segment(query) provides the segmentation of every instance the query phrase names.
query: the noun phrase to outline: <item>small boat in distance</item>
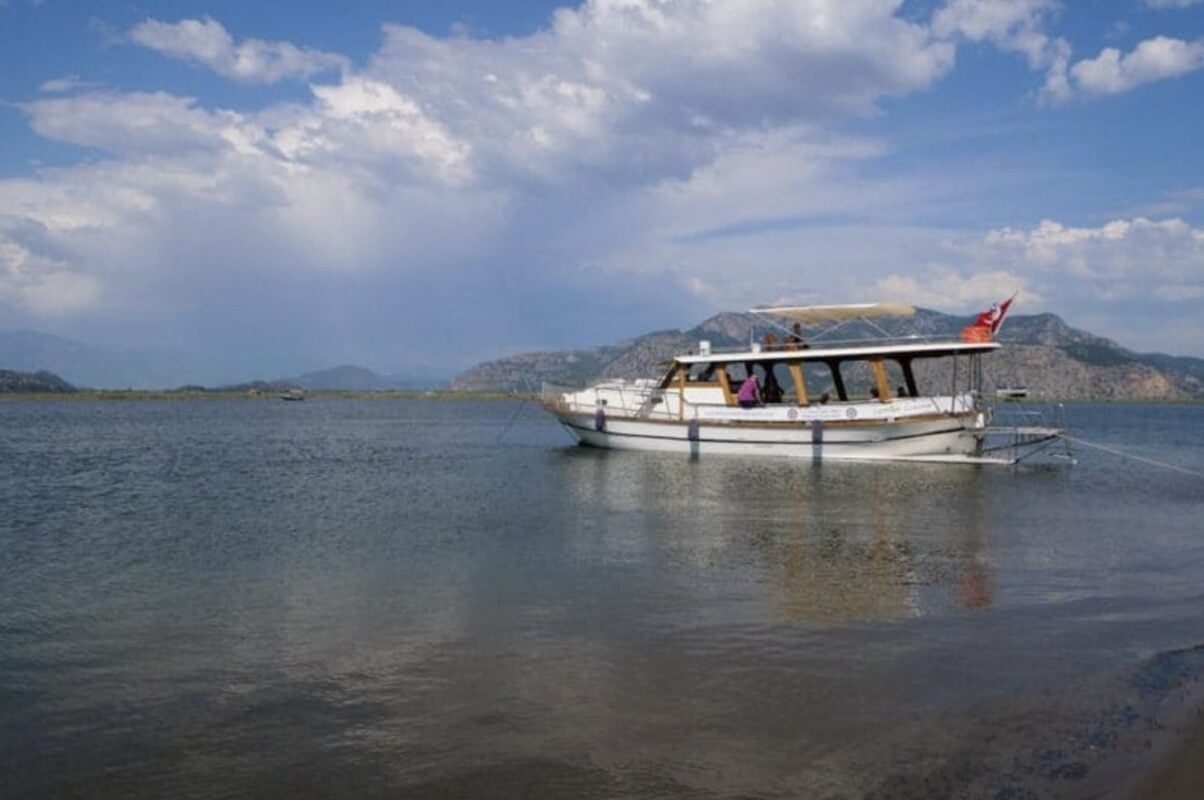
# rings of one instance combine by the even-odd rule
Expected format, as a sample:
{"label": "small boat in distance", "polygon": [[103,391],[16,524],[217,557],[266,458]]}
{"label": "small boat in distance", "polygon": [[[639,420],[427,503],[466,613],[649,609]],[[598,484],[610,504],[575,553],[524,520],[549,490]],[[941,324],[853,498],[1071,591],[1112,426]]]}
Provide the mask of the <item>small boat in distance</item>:
{"label": "small boat in distance", "polygon": [[996,388],[995,393],[995,398],[1005,401],[1013,401],[1027,398],[1029,394],[1029,390],[1023,386],[1006,386]]}
{"label": "small boat in distance", "polygon": [[288,401],[304,401],[306,397],[303,389],[295,387],[280,392],[279,397],[281,400]]}
{"label": "small boat in distance", "polygon": [[690,454],[762,455],[820,460],[886,460],[994,464],[1012,464],[1062,438],[1062,429],[1043,425],[1003,428],[991,426],[991,409],[982,400],[982,358],[1002,347],[994,338],[1011,300],[980,316],[957,337],[909,337],[845,341],[802,341],[802,326],[913,315],[912,306],[882,303],[850,305],[757,308],[750,311],[768,324],[787,332],[784,321],[796,323],[789,338],[780,343],[774,336],[735,350],[716,350],[703,340],[695,351],[674,356],[659,379],[604,380],[580,390],[544,384],[540,402],[581,445]]}

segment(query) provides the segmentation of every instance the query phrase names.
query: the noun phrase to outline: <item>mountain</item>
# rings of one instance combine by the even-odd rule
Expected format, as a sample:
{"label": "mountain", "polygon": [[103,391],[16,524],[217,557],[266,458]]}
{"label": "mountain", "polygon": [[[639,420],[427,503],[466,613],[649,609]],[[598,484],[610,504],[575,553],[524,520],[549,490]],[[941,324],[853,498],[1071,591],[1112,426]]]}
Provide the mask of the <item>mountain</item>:
{"label": "mountain", "polygon": [[361,391],[372,391],[392,388],[386,379],[369,369],[352,365],[342,365],[336,367],[307,373],[298,377],[281,381],[291,383],[307,390]]}
{"label": "mountain", "polygon": [[299,377],[231,383],[230,369],[210,360],[168,351],[139,350],[117,351],[35,331],[15,330],[0,333],[0,368],[25,372],[49,371],[74,385],[100,389],[160,389],[174,387],[218,386],[225,390],[253,388],[268,391],[298,387],[316,390],[368,391],[394,389],[437,389],[446,387],[448,378],[429,372],[383,376],[363,367],[348,365],[307,373]]}
{"label": "mountain", "polygon": [[367,368],[353,365],[343,365],[327,369],[308,373],[295,378],[282,379],[276,382],[295,385],[308,390],[347,391],[375,391],[395,389],[437,389],[446,386],[447,380],[431,375],[410,375],[404,374],[383,376]]}
{"label": "mountain", "polygon": [[56,375],[45,371],[31,373],[0,369],[0,393],[75,393],[77,389]]}
{"label": "mountain", "polygon": [[221,380],[218,369],[205,361],[169,351],[119,351],[98,347],[35,331],[15,330],[0,333],[0,368],[25,371],[50,371],[75,385],[101,389],[154,388]]}
{"label": "mountain", "polygon": [[[998,339],[1007,346],[985,358],[985,390],[1022,383],[1035,395],[1051,399],[1181,399],[1204,398],[1204,359],[1135,353],[1108,339],[1071,327],[1053,313],[1008,317]],[[602,377],[626,378],[659,376],[672,356],[697,348],[700,340],[709,340],[715,349],[746,345],[752,336],[770,329],[764,320],[745,313],[723,312],[686,331],[660,331],[610,345],[566,351],[523,354],[478,365],[455,377],[450,387],[455,390],[535,391],[543,382],[580,386]],[[824,339],[860,339],[878,336],[953,336],[973,320],[926,309],[918,309],[913,317],[845,324]],[[918,371],[921,382],[937,383],[949,378],[950,364],[931,362]]]}

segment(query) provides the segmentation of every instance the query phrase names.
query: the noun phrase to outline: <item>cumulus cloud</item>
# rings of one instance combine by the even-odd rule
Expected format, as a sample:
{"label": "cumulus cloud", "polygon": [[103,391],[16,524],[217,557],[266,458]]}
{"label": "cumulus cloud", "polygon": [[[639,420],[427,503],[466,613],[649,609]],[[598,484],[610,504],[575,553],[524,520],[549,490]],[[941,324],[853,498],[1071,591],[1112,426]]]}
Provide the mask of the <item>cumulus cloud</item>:
{"label": "cumulus cloud", "polygon": [[1014,294],[1020,306],[1035,307],[1045,300],[1036,292],[1026,289],[1027,280],[1023,276],[1009,270],[987,270],[966,275],[947,268],[929,269],[921,275],[890,274],[876,281],[876,289],[882,297],[928,307],[965,310],[986,307]]}
{"label": "cumulus cloud", "polygon": [[1165,36],[1158,36],[1141,42],[1127,55],[1116,48],[1104,48],[1096,58],[1078,61],[1069,70],[1077,89],[1088,94],[1118,94],[1147,83],[1181,76],[1197,70],[1204,66],[1204,38],[1190,42]]}
{"label": "cumulus cloud", "polygon": [[1047,19],[1060,6],[1056,0],[950,0],[932,16],[932,29],[938,36],[990,43],[1004,51],[1023,54],[1032,70],[1046,70],[1046,79],[1040,93],[1044,99],[1058,101],[1066,99],[1071,92],[1065,75],[1072,49],[1064,38],[1050,36],[1043,30]]}
{"label": "cumulus cloud", "polygon": [[0,302],[41,315],[53,317],[69,313],[93,305],[99,293],[99,285],[94,277],[80,272],[64,262],[38,256],[15,241],[0,234]]}
{"label": "cumulus cloud", "polygon": [[250,39],[237,44],[221,23],[209,18],[202,20],[188,19],[173,23],[148,19],[133,28],[129,34],[130,41],[169,56],[206,67],[226,77],[245,82],[267,84],[290,78],[304,78],[326,71],[347,69],[350,63],[344,56],[296,46],[287,42],[275,42]]}
{"label": "cumulus cloud", "polygon": [[[1199,69],[1204,63],[1204,40],[1188,41],[1160,35],[1143,41],[1127,54],[1114,47],[1105,48],[1095,58],[1073,61],[1071,44],[1064,38],[1052,36],[1044,30],[1047,21],[1060,5],[1056,0],[950,0],[932,16],[932,30],[938,37],[990,43],[1004,51],[1023,54],[1032,70],[1045,70],[1045,80],[1038,95],[1045,102],[1064,103],[1075,97],[1123,93],[1146,83],[1180,76]],[[1198,0],[1147,0],[1154,7],[1184,7]]]}
{"label": "cumulus cloud", "polygon": [[657,181],[667,176],[684,177],[701,164],[708,163],[745,131],[802,123],[824,123],[874,111],[879,100],[926,88],[953,65],[953,45],[933,38],[925,26],[895,17],[897,3],[866,0],[861,2],[746,0],[715,3],[692,0],[669,4],[645,0],[595,0],[575,9],[558,10],[549,29],[520,42],[435,38],[408,27],[386,26],[384,44],[365,70],[369,77],[389,84],[435,115],[453,133],[473,144],[483,178],[561,182],[600,173],[615,181]]}
{"label": "cumulus cloud", "polygon": [[100,92],[77,96],[37,100],[20,106],[30,117],[32,129],[44,137],[121,154],[150,153],[177,153],[200,147],[211,148],[222,146],[223,136],[239,123],[239,116],[228,112],[210,112],[200,108],[194,99],[174,96],[163,92],[110,93]]}
{"label": "cumulus cloud", "polygon": [[1178,218],[1159,220],[1137,217],[1111,221],[1098,227],[1073,227],[1047,219],[1031,230],[1005,228],[992,231],[985,237],[984,248],[989,255],[1028,270],[1032,274],[1051,274],[1070,278],[1083,290],[1105,299],[1188,298],[1196,297],[1204,287],[1204,229],[1197,228]]}

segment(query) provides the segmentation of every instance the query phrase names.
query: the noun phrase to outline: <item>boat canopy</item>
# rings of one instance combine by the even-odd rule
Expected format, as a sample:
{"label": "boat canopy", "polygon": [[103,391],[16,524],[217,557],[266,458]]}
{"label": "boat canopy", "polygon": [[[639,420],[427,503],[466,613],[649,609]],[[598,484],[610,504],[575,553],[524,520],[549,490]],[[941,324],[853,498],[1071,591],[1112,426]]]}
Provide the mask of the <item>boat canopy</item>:
{"label": "boat canopy", "polygon": [[933,358],[984,353],[999,349],[1001,345],[996,342],[969,343],[956,341],[934,342],[891,342],[810,347],[803,349],[780,348],[769,350],[762,349],[683,354],[673,360],[679,364],[757,362],[811,362],[873,360],[883,358],[895,360]]}
{"label": "boat canopy", "polygon": [[901,303],[866,303],[862,304],[769,307],[749,309],[751,313],[783,317],[805,324],[817,324],[844,321],[861,318],[902,317],[912,316],[915,312],[914,306]]}

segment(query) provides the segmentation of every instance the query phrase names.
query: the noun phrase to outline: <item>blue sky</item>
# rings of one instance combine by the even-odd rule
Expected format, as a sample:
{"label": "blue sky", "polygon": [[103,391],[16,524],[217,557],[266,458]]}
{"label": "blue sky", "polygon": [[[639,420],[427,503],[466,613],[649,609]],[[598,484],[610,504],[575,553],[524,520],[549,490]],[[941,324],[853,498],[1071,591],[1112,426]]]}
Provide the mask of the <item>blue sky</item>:
{"label": "blue sky", "polygon": [[536,2],[131,3],[0,0],[0,329],[32,328],[107,346],[168,348],[221,359],[234,377],[279,374],[351,361],[386,372],[419,368],[445,372],[508,353],[601,343],[764,303],[902,300],[965,314],[1018,291],[1018,312],[1049,311],[1134,349],[1204,355],[1204,0],[936,0],[596,0],[576,5]]}

